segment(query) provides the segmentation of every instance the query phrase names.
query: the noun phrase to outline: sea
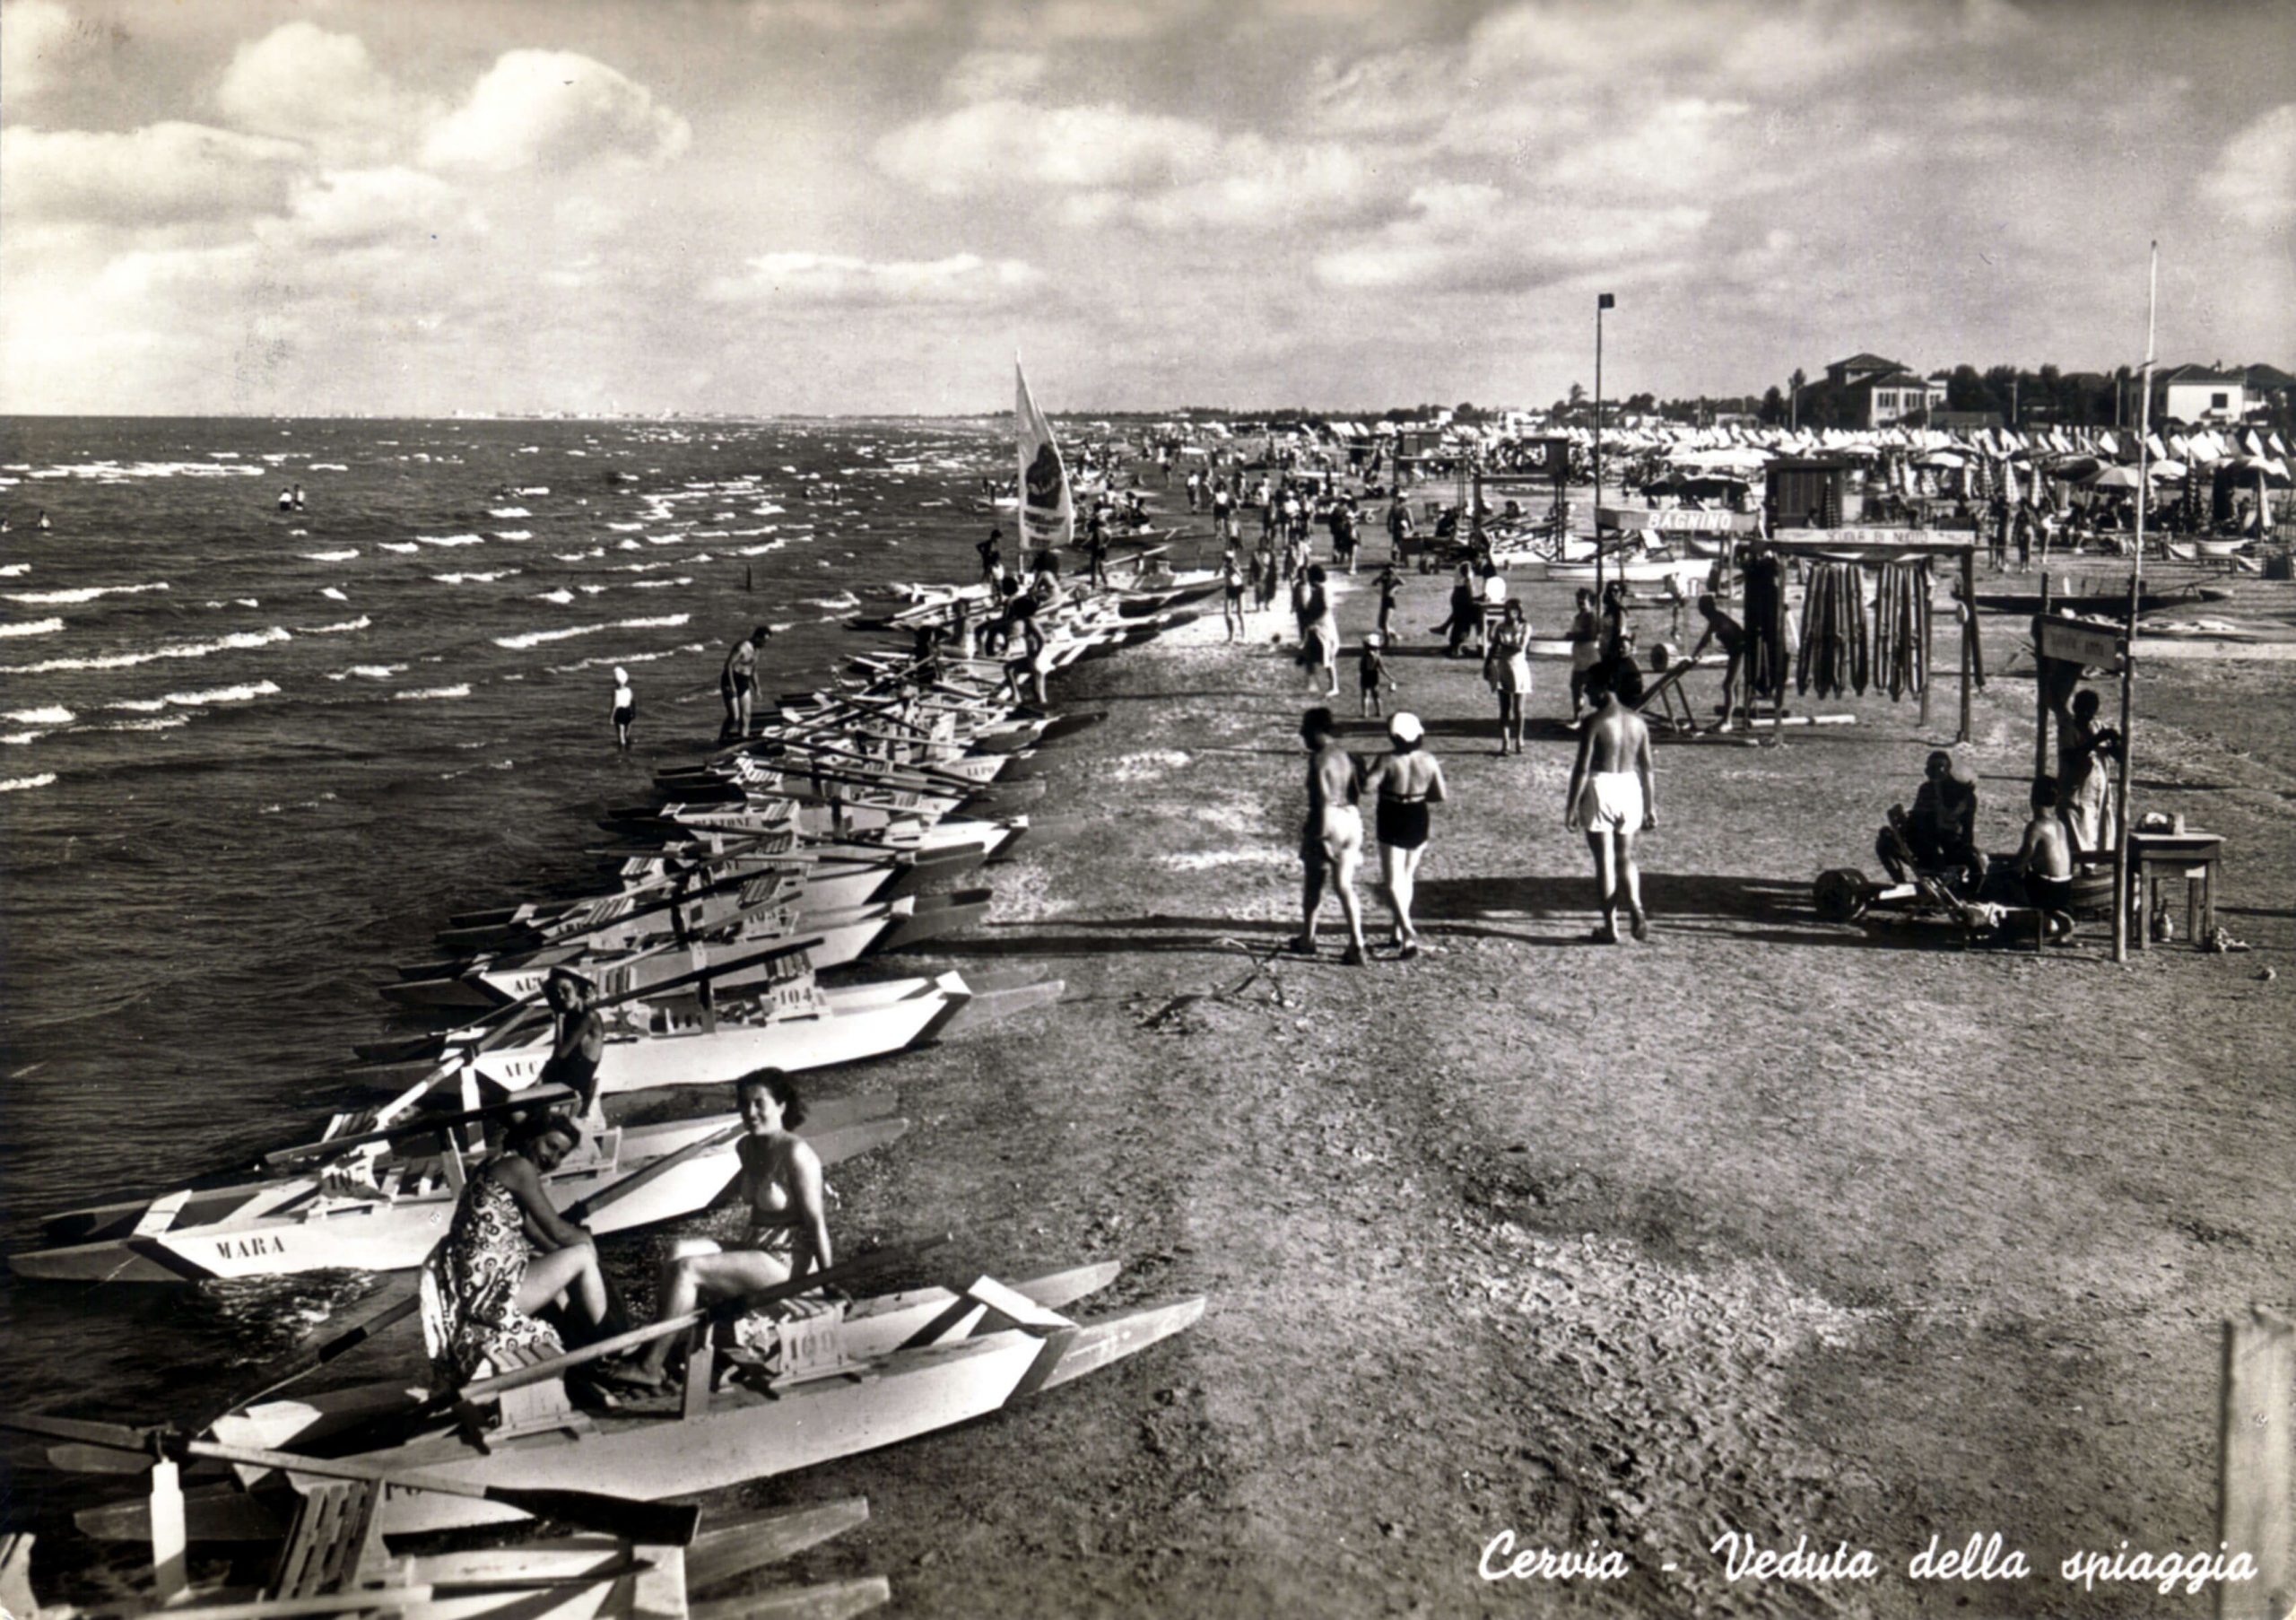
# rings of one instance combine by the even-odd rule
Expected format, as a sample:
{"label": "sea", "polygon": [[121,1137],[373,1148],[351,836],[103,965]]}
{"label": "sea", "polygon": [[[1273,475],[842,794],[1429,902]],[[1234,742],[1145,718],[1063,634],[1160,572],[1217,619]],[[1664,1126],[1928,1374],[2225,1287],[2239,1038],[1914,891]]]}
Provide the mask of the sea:
{"label": "sea", "polygon": [[[817,687],[862,643],[844,621],[895,580],[959,581],[976,574],[980,478],[1010,475],[1011,432],[1004,422],[642,422],[10,418],[0,429],[0,1253],[36,1247],[40,1216],[97,1200],[154,1192],[313,1133],[355,1096],[330,1072],[388,1026],[376,986],[437,954],[430,939],[452,913],[604,885],[594,818],[604,806],[645,798],[653,771],[699,758],[717,734],[723,657],[755,624],[774,630],[760,664],[763,694]],[[349,1310],[372,1284],[343,1277],[188,1288],[0,1281],[0,1405],[151,1420],[183,1415]],[[0,1518],[52,1518],[56,1485],[13,1445],[0,1450]],[[638,692],[632,748],[620,751],[609,717],[617,666]]]}

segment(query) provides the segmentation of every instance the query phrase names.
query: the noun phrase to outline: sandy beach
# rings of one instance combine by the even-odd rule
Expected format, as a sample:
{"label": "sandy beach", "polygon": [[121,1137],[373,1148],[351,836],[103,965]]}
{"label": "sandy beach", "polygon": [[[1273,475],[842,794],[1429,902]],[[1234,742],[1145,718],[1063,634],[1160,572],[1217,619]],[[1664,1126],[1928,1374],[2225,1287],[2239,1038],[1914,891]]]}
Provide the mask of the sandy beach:
{"label": "sandy beach", "polygon": [[[1429,955],[1344,969],[1330,909],[1319,962],[1269,958],[1296,923],[1302,693],[1287,650],[1222,644],[1218,624],[1071,674],[1055,695],[1110,719],[1050,758],[1037,828],[1000,876],[992,923],[947,953],[966,969],[1056,962],[1069,997],[993,1040],[894,1060],[869,1078],[900,1084],[925,1147],[842,1172],[841,1231],[917,1236],[960,1211],[966,1252],[1005,1265],[1122,1257],[1121,1300],[1203,1289],[1206,1319],[1175,1345],[1022,1413],[840,1469],[877,1516],[817,1567],[891,1573],[900,1614],[2159,1614],[2151,1586],[2067,1583],[2058,1565],[2081,1551],[2213,1547],[2219,1320],[2250,1299],[2285,1302],[2296,1232],[2282,1188],[2291,1048],[2286,802],[2296,787],[2284,716],[2240,732],[2270,674],[2211,665],[2208,701],[2141,683],[2137,806],[2170,807],[2229,840],[2221,916],[2249,954],[2157,948],[2117,969],[2095,926],[2068,952],[1960,950],[1937,929],[1874,933],[1817,920],[1809,881],[1826,866],[1872,866],[1872,828],[1952,730],[1881,698],[1822,706],[1858,718],[1765,749],[1731,739],[1659,740],[1660,828],[1644,841],[1649,945],[1583,945],[1596,910],[1584,843],[1562,828],[1564,666],[1540,663],[1529,753],[1501,760],[1474,660],[1447,661],[1422,631],[1442,614],[1443,578],[1407,579],[1396,674],[1450,774],[1421,891]],[[1993,684],[1976,703],[1981,842],[2013,849],[2031,693],[1991,620]],[[1876,1580],[1730,1581],[1714,1543],[1734,1529],[1774,1550],[1871,1549]],[[1484,1581],[1484,1548],[1508,1529],[1521,1546],[1623,1553],[1623,1580]],[[1910,1557],[1997,1530],[2034,1572],[2024,1581],[1909,1581]],[[1565,592],[1530,586],[1534,627],[1560,623]],[[1351,647],[1372,609],[1361,580],[1340,608]]]}

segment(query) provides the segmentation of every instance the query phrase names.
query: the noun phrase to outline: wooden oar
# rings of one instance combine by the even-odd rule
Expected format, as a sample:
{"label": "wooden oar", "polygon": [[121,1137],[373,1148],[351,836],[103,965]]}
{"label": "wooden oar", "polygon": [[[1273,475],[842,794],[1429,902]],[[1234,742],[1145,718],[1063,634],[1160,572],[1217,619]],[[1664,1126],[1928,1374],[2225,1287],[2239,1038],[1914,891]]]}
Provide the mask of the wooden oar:
{"label": "wooden oar", "polygon": [[737,1122],[648,1163],[561,1211],[561,1219],[582,1224],[603,1209],[634,1192],[667,1171],[731,1142],[744,1133],[746,1126]]}
{"label": "wooden oar", "polygon": [[574,1092],[554,1084],[525,1093],[516,1099],[444,1115],[430,1115],[399,1125],[274,1150],[262,1155],[258,1163],[265,1167],[274,1167],[312,1157],[326,1156],[375,1142],[391,1142],[491,1119],[503,1114],[572,1099]]}

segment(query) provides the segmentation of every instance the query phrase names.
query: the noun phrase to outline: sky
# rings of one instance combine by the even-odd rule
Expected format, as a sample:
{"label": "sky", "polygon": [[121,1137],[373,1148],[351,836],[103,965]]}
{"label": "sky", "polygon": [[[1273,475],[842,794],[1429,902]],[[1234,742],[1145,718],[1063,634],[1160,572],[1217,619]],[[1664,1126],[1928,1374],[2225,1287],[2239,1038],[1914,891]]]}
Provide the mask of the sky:
{"label": "sky", "polygon": [[2143,358],[2147,241],[2159,239],[2161,360],[2296,362],[2296,4],[1921,0],[4,0],[0,30],[0,412],[91,414],[961,413],[1005,408],[1015,353],[1049,410],[1544,405],[1594,379],[1596,299],[1605,292],[1603,393],[1738,394],[1867,350],[1927,370],[1962,361],[2100,370]]}

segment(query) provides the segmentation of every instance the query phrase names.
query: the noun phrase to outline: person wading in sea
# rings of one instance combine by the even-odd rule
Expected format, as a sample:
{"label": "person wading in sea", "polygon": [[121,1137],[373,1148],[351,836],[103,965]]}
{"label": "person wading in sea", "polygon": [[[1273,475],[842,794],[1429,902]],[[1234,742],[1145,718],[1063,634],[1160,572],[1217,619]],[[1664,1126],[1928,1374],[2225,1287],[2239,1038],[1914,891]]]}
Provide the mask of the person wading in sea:
{"label": "person wading in sea", "polygon": [[1636,836],[1657,826],[1655,788],[1649,736],[1646,723],[1622,703],[1613,685],[1616,673],[1600,665],[1588,680],[1588,695],[1595,710],[1580,733],[1578,752],[1566,791],[1566,825],[1570,832],[1584,833],[1595,861],[1603,917],[1602,927],[1587,937],[1597,943],[1618,944],[1617,912],[1621,890],[1624,892],[1634,936],[1641,941],[1649,936],[1634,854]]}
{"label": "person wading in sea", "polygon": [[624,668],[617,666],[613,671],[615,684],[612,702],[611,718],[617,733],[619,747],[625,750],[631,746],[630,731],[636,714],[636,701],[633,689]]}
{"label": "person wading in sea", "polygon": [[750,733],[756,680],[756,662],[759,650],[772,632],[767,625],[758,625],[731,649],[721,671],[721,695],[727,706],[724,736],[745,739]]}

